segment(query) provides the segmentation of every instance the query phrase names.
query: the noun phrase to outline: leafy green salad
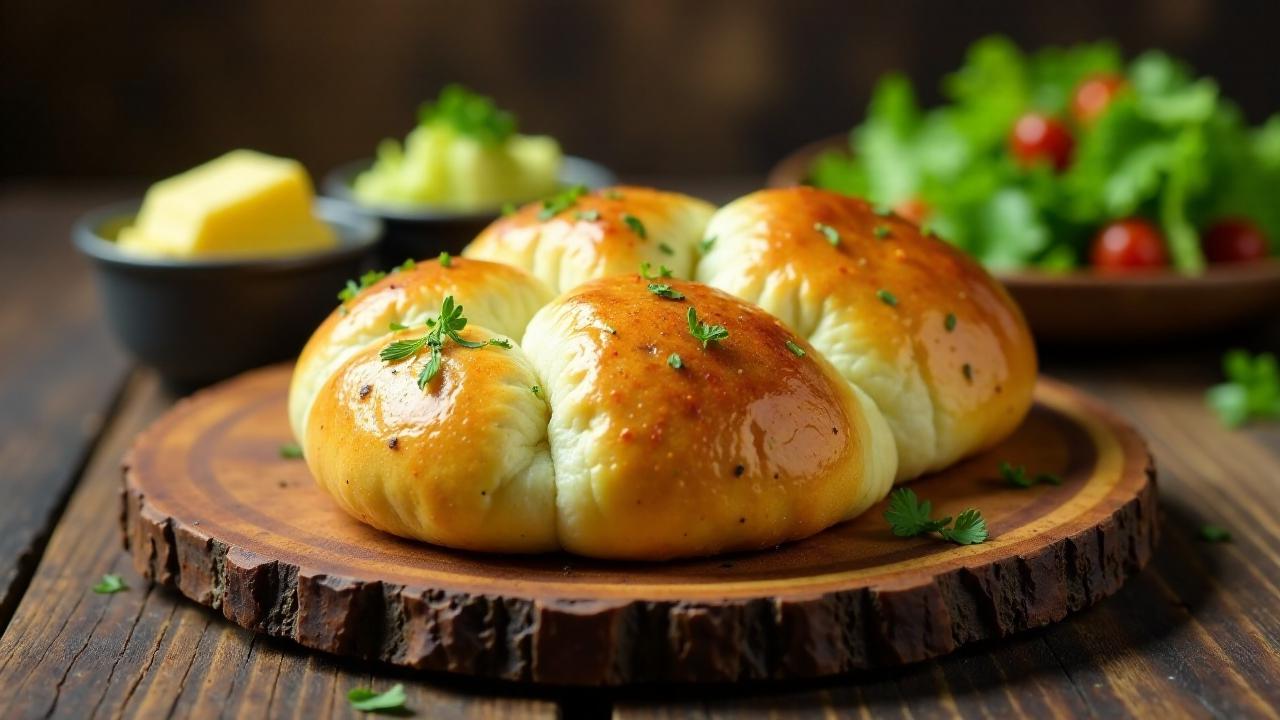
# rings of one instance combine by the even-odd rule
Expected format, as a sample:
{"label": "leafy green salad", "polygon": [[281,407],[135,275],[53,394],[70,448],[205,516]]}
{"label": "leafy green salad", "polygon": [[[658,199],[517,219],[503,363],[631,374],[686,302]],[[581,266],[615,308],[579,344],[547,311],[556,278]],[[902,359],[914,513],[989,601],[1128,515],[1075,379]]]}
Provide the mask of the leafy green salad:
{"label": "leafy green salad", "polygon": [[1089,265],[1105,272],[1170,267],[1185,273],[1200,273],[1207,263],[1256,261],[1280,251],[1280,114],[1253,128],[1210,78],[1196,77],[1186,66],[1159,52],[1148,52],[1127,63],[1113,44],[1099,43],[1025,53],[1003,37],[988,37],[970,46],[963,67],[945,78],[941,89],[948,103],[928,111],[920,107],[911,84],[903,75],[886,75],[875,90],[865,121],[851,132],[849,151],[828,151],[815,161],[808,178],[814,185],[864,197],[917,221],[997,270],[1026,267],[1063,271]]}

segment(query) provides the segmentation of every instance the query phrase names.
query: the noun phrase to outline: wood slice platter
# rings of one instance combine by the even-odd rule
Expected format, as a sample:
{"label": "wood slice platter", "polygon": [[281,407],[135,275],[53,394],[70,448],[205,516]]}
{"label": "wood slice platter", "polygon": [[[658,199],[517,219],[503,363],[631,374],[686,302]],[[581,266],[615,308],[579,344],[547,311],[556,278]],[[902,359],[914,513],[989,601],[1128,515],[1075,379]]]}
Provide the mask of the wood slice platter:
{"label": "wood slice platter", "polygon": [[[1158,522],[1154,468],[1144,440],[1097,402],[1053,380],[1039,382],[1034,410],[1014,436],[990,451],[911,485],[942,516],[977,506],[989,521],[991,540],[963,548],[935,538],[896,539],[882,517],[883,505],[812,538],[764,552],[651,564],[596,561],[567,555],[495,556],[452,551],[383,534],[348,517],[312,482],[304,462],[281,458],[280,446],[291,441],[285,409],[290,366],[276,366],[252,372],[185,399],[138,438],[126,461],[123,523],[128,547],[139,573],[221,613],[236,624],[322,651],[418,668],[521,681],[583,685],[612,685],[641,682],[718,682],[820,676],[911,662],[942,655],[966,643],[1000,637],[1050,623],[1113,593],[1151,558]],[[1063,478],[1062,484],[1016,489],[997,478],[1002,460]]]}

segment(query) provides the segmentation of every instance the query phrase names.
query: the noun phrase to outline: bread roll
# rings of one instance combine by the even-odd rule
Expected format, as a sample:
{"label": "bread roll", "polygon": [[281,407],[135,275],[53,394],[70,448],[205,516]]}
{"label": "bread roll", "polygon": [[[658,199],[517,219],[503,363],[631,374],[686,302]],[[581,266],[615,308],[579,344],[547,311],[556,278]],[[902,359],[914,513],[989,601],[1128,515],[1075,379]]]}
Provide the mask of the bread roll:
{"label": "bread roll", "polygon": [[505,264],[453,258],[446,265],[436,260],[418,262],[412,269],[395,271],[335,309],[313,334],[299,357],[292,380],[289,397],[290,422],[295,435],[301,441],[304,436],[305,420],[316,394],[338,367],[370,342],[390,335],[392,322],[419,327],[438,313],[445,297],[452,296],[458,304],[462,304],[473,322],[505,337],[519,338],[532,315],[552,298],[550,290],[526,273]]}
{"label": "bread roll", "polygon": [[883,412],[897,442],[899,481],[945,467],[964,457],[999,442],[1016,428],[1030,408],[1037,368],[1034,345],[1020,311],[1001,286],[967,255],[938,240],[923,236],[916,225],[891,215],[878,213],[865,201],[809,187],[759,191],[730,203],[715,214],[706,233],[715,240],[697,268],[697,279],[741,297],[773,314],[825,356],[849,382],[866,392]]}
{"label": "bread roll", "polygon": [[[320,383],[301,425],[306,460],[317,481],[353,516],[387,532],[457,548],[509,552],[538,552],[558,548],[594,557],[654,560],[766,547],[804,537],[863,511],[888,493],[897,463],[891,435],[875,403],[844,381],[814,349],[760,309],[711,288],[687,281],[665,280],[670,298],[651,292],[649,280],[634,276],[596,280],[544,306],[529,324],[521,344],[469,348],[448,337],[441,342],[439,371],[420,389],[417,378],[430,359],[429,345],[411,357],[383,360],[379,354],[393,342],[423,337],[424,326],[377,338],[348,352]],[[471,344],[499,336],[472,317],[458,337]],[[699,323],[723,326],[728,336],[704,342],[693,334]]]}
{"label": "bread roll", "polygon": [[635,273],[642,262],[671,269],[676,277],[692,278],[698,245],[714,207],[704,201],[681,194],[636,187],[614,187],[578,195],[561,195],[559,204],[548,207],[547,202],[531,203],[512,215],[495,221],[462,252],[465,257],[508,263],[531,273],[559,294],[592,279]]}

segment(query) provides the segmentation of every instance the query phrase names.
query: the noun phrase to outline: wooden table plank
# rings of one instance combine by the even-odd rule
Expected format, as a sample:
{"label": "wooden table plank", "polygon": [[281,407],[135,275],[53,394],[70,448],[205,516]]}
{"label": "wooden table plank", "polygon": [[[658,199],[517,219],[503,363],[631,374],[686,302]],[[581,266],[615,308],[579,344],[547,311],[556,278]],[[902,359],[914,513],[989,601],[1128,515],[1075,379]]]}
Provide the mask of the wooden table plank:
{"label": "wooden table plank", "polygon": [[7,623],[32,573],[41,550],[120,387],[128,363],[101,322],[85,262],[75,256],[69,242],[69,226],[78,214],[112,196],[110,190],[97,189],[53,194],[38,188],[9,186],[0,191],[0,268],[5,273],[0,305],[0,472],[7,500],[0,504],[0,629]]}
{"label": "wooden table plank", "polygon": [[[0,643],[0,686],[5,686],[4,717],[291,717],[304,718],[360,716],[349,709],[345,694],[351,688],[370,685],[383,690],[398,682],[405,684],[410,706],[423,717],[555,717],[555,703],[470,689],[450,689],[445,684],[350,664],[256,637],[172,593],[150,587],[133,574],[122,551],[119,523],[120,457],[135,435],[174,401],[148,372],[139,372],[126,388],[120,411],[106,433],[49,544],[37,572]],[[89,588],[107,571],[123,574],[132,587],[115,595],[95,595]]]}

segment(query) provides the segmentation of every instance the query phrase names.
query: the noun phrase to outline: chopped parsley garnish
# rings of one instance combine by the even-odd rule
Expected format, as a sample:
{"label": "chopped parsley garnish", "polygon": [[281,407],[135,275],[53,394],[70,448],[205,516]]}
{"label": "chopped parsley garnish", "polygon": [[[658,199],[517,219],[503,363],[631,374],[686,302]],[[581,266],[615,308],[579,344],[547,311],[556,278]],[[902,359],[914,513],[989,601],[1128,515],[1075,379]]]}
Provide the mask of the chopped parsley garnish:
{"label": "chopped parsley garnish", "polygon": [[538,385],[534,385],[530,387],[530,391],[535,395],[540,396],[542,391],[541,387]]}
{"label": "chopped parsley garnish", "polygon": [[358,293],[386,277],[386,272],[371,270],[360,276],[358,284],[353,280],[348,280],[344,288],[339,292],[337,296],[340,301],[345,303],[355,298]]}
{"label": "chopped parsley garnish", "polygon": [[661,297],[674,300],[679,300],[684,299],[685,295],[673,289],[671,285],[663,283],[651,283],[647,284],[649,292]]}
{"label": "chopped parsley garnish", "polygon": [[967,381],[972,382],[973,376],[973,371],[972,366],[968,363],[964,363],[962,366],[962,373]]}
{"label": "chopped parsley garnish", "polygon": [[622,213],[621,218],[624,223],[634,233],[642,240],[647,239],[647,232],[645,226],[639,218],[629,213]]}
{"label": "chopped parsley garnish", "polygon": [[127,585],[120,574],[109,573],[103,575],[100,581],[92,587],[92,591],[98,594],[114,594],[128,589]]}
{"label": "chopped parsley garnish", "polygon": [[494,338],[487,341],[487,345],[501,347],[505,349],[512,349],[512,344],[509,339],[503,338]]}
{"label": "chopped parsley garnish", "polygon": [[448,268],[452,266],[452,258],[451,254],[446,251],[442,251],[438,257],[438,261],[441,266]]}
{"label": "chopped parsley garnish", "polygon": [[389,324],[389,330],[393,332],[399,331],[403,330],[408,329],[409,326],[399,322],[395,321],[391,321]]}
{"label": "chopped parsley garnish", "polygon": [[1220,526],[1211,524],[1205,524],[1199,530],[1199,537],[1202,541],[1216,543],[1232,541],[1232,535],[1229,530]]}
{"label": "chopped parsley garnish", "polygon": [[881,239],[887,238],[892,234],[889,227],[882,225],[878,225],[874,227],[873,232],[876,238]]}
{"label": "chopped parsley garnish", "polygon": [[793,341],[789,339],[785,341],[785,345],[789,351],[798,357],[803,357],[807,354],[805,350]]}
{"label": "chopped parsley garnish", "polygon": [[575,212],[575,219],[582,221],[593,222],[598,220],[600,216],[599,211],[595,209],[590,209],[588,210]]}
{"label": "chopped parsley garnish", "polygon": [[667,359],[667,364],[674,369],[681,369],[683,365],[681,357],[675,353],[671,353]]}
{"label": "chopped parsley garnish", "polygon": [[442,89],[436,101],[423,104],[419,110],[419,124],[424,125],[441,125],[453,128],[457,132],[488,146],[500,145],[505,142],[516,132],[517,123],[514,115],[497,107],[491,98],[478,94],[459,84],[450,84]]}
{"label": "chopped parsley garnish", "polygon": [[1224,424],[1230,427],[1237,427],[1252,419],[1280,419],[1280,372],[1275,355],[1271,353],[1262,353],[1252,356],[1244,350],[1232,350],[1226,354],[1223,360],[1223,370],[1227,381],[1211,388],[1206,395],[1206,401]]}
{"label": "chopped parsley garnish", "polygon": [[675,253],[674,249],[666,243],[660,243],[657,248],[662,252],[667,255],[674,255]]}
{"label": "chopped parsley garnish", "polygon": [[953,526],[951,516],[936,520],[931,518],[932,505],[930,501],[920,501],[914,491],[909,488],[900,488],[891,493],[889,505],[884,515],[894,535],[901,537],[915,537],[926,533],[937,532],[945,539],[960,545],[983,543],[988,537],[988,530],[985,521],[978,510],[972,508],[964,510],[957,516]]}
{"label": "chopped parsley garnish", "polygon": [[876,292],[877,297],[885,304],[891,307],[896,307],[898,304],[898,298],[891,292],[885,289],[881,289]]}
{"label": "chopped parsley garnish", "polygon": [[700,254],[705,254],[711,250],[716,240],[716,236],[710,236],[701,240],[698,244],[698,249]]}
{"label": "chopped parsley garnish", "polygon": [[361,688],[352,689],[347,696],[351,709],[363,712],[404,711],[407,698],[402,684],[397,684],[390,689],[382,693],[376,693],[369,689]]}
{"label": "chopped parsley garnish", "polygon": [[463,347],[473,349],[491,345],[510,347],[509,341],[496,339],[485,342],[465,340],[459,333],[467,326],[467,319],[462,315],[463,309],[461,305],[455,305],[453,296],[449,295],[443,302],[438,319],[427,321],[432,330],[425,336],[408,340],[394,341],[380,351],[379,358],[385,362],[394,362],[415,356],[425,347],[430,348],[430,357],[417,378],[417,383],[420,389],[424,389],[440,370],[442,358],[441,350],[446,339],[450,339]]}
{"label": "chopped parsley garnish", "polygon": [[572,207],[581,196],[586,193],[586,187],[580,184],[571,186],[542,201],[542,208],[538,215],[539,220],[545,221]]}
{"label": "chopped parsley garnish", "polygon": [[416,261],[412,258],[407,258],[401,265],[396,268],[397,271],[410,271],[416,268]]}
{"label": "chopped parsley garnish", "polygon": [[668,268],[664,265],[659,265],[659,274],[655,276],[651,274],[651,264],[647,262],[641,262],[640,267],[641,274],[644,279],[651,280],[661,278],[669,278],[673,276],[673,271]]}
{"label": "chopped parsley garnish", "polygon": [[284,459],[299,459],[303,458],[303,453],[302,449],[298,443],[287,443],[279,446],[279,456]]}
{"label": "chopped parsley garnish", "polygon": [[1029,488],[1038,483],[1058,486],[1062,484],[1061,478],[1055,474],[1049,473],[1042,473],[1032,476],[1027,473],[1025,466],[1014,466],[1007,461],[1000,464],[999,471],[1001,478],[1010,485],[1021,488]]}
{"label": "chopped parsley garnish", "polygon": [[723,341],[729,337],[727,329],[722,325],[714,324],[710,325],[698,320],[695,308],[690,305],[686,315],[690,334],[702,343],[702,347],[706,349],[710,343]]}
{"label": "chopped parsley garnish", "polygon": [[831,226],[819,222],[814,224],[814,229],[824,235],[829,243],[833,246],[837,246],[840,242],[840,236],[837,230]]}
{"label": "chopped parsley garnish", "polygon": [[944,326],[947,332],[952,332],[955,328],[957,324],[957,317],[952,313],[947,313],[944,320]]}

